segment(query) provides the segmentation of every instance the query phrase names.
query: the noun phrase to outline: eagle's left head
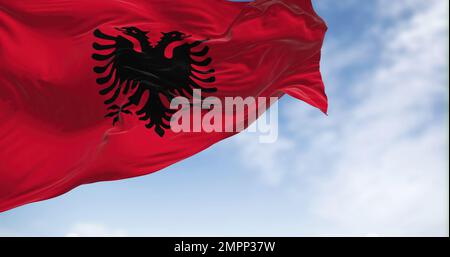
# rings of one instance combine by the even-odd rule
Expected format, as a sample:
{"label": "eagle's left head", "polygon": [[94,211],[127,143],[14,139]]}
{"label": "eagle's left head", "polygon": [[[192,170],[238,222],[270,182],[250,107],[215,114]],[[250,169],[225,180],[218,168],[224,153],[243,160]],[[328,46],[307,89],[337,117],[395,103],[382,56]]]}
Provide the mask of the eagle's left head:
{"label": "eagle's left head", "polygon": [[133,26],[129,26],[131,27],[116,27],[115,29],[121,32],[126,35],[133,36],[131,37],[139,38],[146,37],[149,32],[147,31],[143,31]]}

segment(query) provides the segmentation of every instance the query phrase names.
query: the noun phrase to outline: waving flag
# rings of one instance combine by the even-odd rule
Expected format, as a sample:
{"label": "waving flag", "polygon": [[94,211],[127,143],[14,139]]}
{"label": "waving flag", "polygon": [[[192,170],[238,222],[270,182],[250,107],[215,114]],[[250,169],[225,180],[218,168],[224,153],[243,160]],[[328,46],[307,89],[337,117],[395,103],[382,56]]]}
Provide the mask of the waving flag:
{"label": "waving flag", "polygon": [[230,2],[225,0],[88,0],[73,1],[61,0],[0,0],[0,212],[28,203],[55,197],[83,184],[138,176],[154,172],[190,156],[237,132],[173,132],[169,121],[177,111],[170,108],[170,102],[178,97],[192,98],[196,90],[219,99],[232,96],[279,97],[286,93],[327,112],[327,101],[319,70],[320,52],[326,28],[325,22],[316,15],[309,0],[259,0],[249,3]]}

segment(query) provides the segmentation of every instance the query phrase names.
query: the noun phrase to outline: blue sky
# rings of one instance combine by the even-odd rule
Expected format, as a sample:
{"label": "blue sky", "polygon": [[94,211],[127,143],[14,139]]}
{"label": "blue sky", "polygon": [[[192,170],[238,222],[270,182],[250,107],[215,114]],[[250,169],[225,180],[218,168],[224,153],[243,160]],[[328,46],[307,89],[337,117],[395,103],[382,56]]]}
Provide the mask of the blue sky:
{"label": "blue sky", "polygon": [[280,139],[274,144],[258,144],[258,134],[245,133],[219,143],[203,152],[157,173],[137,178],[82,186],[58,198],[25,206],[0,214],[0,235],[25,236],[289,236],[354,235],[426,236],[448,235],[448,2],[440,0],[370,0],[318,0],[314,2],[317,13],[328,23],[329,29],[323,51],[322,71],[330,101],[329,117],[309,106],[286,96],[280,102]]}

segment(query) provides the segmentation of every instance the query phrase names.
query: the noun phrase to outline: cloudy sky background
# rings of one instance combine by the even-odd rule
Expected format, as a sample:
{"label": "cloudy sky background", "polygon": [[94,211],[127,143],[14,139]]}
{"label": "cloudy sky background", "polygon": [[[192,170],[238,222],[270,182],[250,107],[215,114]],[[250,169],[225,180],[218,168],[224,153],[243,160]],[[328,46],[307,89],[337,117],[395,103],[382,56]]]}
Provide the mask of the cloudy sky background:
{"label": "cloudy sky background", "polygon": [[58,198],[25,206],[0,214],[0,235],[15,236],[305,236],[341,235],[370,236],[448,236],[448,178],[448,1],[438,0],[370,0],[316,0],[314,4],[319,15],[327,21],[329,28],[323,52],[322,71],[330,101],[329,117],[309,106],[286,96],[280,102],[280,139],[274,144],[259,144],[257,134],[245,133],[220,143],[195,156],[154,174],[133,179],[82,186]]}

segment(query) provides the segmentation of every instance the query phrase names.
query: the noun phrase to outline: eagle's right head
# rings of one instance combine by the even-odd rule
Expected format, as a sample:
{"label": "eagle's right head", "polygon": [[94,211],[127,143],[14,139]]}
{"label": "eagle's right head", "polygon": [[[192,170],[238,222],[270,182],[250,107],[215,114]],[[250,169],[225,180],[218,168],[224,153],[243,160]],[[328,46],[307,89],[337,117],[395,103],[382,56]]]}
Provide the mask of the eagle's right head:
{"label": "eagle's right head", "polygon": [[169,41],[171,42],[176,41],[180,41],[186,38],[192,37],[190,36],[192,35],[187,35],[184,33],[177,31],[173,31],[166,33],[162,32],[161,34],[163,35],[162,40],[165,41]]}

